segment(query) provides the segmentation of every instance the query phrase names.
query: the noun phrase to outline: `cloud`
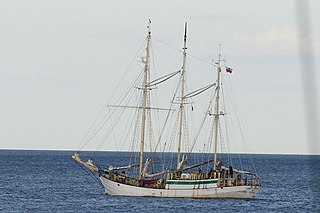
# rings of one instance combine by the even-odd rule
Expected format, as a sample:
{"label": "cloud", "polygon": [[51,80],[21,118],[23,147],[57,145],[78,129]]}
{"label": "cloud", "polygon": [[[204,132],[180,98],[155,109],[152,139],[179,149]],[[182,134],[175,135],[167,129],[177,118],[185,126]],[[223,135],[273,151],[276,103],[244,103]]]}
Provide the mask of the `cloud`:
{"label": "cloud", "polygon": [[[275,27],[263,32],[261,32],[251,35],[238,35],[233,38],[228,46],[234,51],[238,53],[244,53],[253,54],[258,53],[282,55],[283,54],[296,54],[299,49],[299,38],[306,38],[305,34],[299,33],[297,29],[292,27]],[[320,42],[319,37],[314,34],[312,35],[313,43],[313,47],[315,52],[320,52]],[[305,50],[309,50],[307,47]]]}

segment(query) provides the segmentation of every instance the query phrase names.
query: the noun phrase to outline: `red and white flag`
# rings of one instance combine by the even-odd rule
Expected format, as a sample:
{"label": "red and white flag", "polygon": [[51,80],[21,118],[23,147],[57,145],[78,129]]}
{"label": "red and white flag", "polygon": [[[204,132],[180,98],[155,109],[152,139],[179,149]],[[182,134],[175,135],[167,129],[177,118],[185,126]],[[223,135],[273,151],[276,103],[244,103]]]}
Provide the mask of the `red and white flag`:
{"label": "red and white flag", "polygon": [[233,69],[229,67],[226,67],[226,72],[231,73],[232,73]]}

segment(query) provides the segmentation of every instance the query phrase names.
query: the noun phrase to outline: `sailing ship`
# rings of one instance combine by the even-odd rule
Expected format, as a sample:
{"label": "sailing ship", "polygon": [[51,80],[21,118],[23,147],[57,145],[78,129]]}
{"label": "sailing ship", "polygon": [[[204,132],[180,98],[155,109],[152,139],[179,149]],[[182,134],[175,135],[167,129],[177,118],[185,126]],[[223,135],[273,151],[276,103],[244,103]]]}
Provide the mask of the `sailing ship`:
{"label": "sailing ship", "polygon": [[[138,111],[136,124],[140,127],[140,133],[135,129],[134,136],[140,143],[140,148],[136,163],[129,163],[125,165],[113,166],[106,168],[95,165],[92,159],[82,161],[79,150],[73,154],[72,159],[81,166],[87,168],[93,173],[97,173],[101,182],[105,189],[105,193],[109,195],[128,196],[144,196],[170,198],[241,198],[248,199],[253,198],[260,187],[260,183],[258,178],[256,172],[248,171],[234,168],[233,165],[224,165],[221,160],[219,162],[218,146],[221,130],[220,120],[226,113],[222,111],[220,106],[221,100],[221,73],[223,68],[229,73],[231,69],[222,65],[221,55],[219,53],[219,58],[214,64],[214,69],[217,73],[217,78],[214,83],[202,88],[186,94],[185,90],[186,74],[187,42],[187,22],[185,26],[182,53],[183,58],[182,65],[180,70],[155,80],[150,80],[150,53],[151,31],[150,26],[151,22],[150,19],[147,28],[145,55],[142,59],[143,69],[142,86],[135,86],[142,93],[142,97],[139,103],[135,106],[127,106],[116,105],[116,108],[135,109]],[[150,157],[146,158],[145,148],[146,144],[147,126],[151,126],[150,116],[151,116],[150,110],[163,110],[160,108],[152,107],[150,99],[150,91],[157,85],[177,75],[179,76],[179,91],[174,94],[179,93],[179,98],[175,94],[172,103],[178,105],[177,126],[175,131],[177,140],[176,161],[176,166],[167,166],[158,166],[159,171],[154,171],[150,174],[149,169],[156,159],[156,153],[148,153]],[[213,91],[213,100],[210,101],[205,117],[212,120],[211,134],[212,152],[208,151],[208,159],[192,165],[188,165],[191,152],[187,153],[182,153],[182,145],[185,139],[186,111],[185,109],[189,99],[210,89],[210,87]],[[157,141],[162,141],[161,133]],[[200,169],[204,166],[207,166],[207,170]],[[168,115],[173,110],[170,106]],[[175,155],[172,151],[171,155]]]}

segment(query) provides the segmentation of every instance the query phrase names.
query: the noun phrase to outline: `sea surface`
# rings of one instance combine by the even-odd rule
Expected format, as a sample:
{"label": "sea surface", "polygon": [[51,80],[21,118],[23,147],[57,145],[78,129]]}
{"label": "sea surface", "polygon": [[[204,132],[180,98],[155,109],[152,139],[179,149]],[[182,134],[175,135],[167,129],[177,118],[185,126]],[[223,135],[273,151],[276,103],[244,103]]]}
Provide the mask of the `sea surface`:
{"label": "sea surface", "polygon": [[[0,212],[7,212],[320,212],[320,156],[292,155],[251,155],[255,164],[262,183],[262,187],[255,199],[250,200],[232,199],[184,199],[110,196],[106,195],[100,183],[88,173],[71,160],[72,151],[44,151],[0,150]],[[121,161],[129,153],[109,152],[98,152],[98,164]],[[93,155],[89,152],[85,152],[84,157]]]}

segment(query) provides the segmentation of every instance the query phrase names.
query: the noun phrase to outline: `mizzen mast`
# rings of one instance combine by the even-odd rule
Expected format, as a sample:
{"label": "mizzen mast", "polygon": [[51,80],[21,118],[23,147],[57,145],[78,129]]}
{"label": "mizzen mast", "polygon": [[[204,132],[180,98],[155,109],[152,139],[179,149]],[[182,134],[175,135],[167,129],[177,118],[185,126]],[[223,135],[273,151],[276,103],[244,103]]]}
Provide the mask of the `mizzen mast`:
{"label": "mizzen mast", "polygon": [[183,122],[184,103],[184,94],[185,72],[186,56],[186,52],[187,46],[186,48],[187,32],[187,23],[185,23],[184,43],[183,50],[183,64],[181,70],[181,87],[180,112],[180,117],[179,138],[178,145],[177,164],[177,170],[180,166],[180,156],[182,141]]}
{"label": "mizzen mast", "polygon": [[139,173],[139,179],[143,179],[143,170],[144,164],[143,166],[144,154],[145,132],[146,117],[147,105],[147,99],[149,90],[148,87],[148,78],[150,70],[149,61],[149,50],[151,37],[150,24],[151,26],[151,21],[149,18],[149,22],[147,28],[148,29],[146,45],[146,56],[144,60],[142,60],[142,63],[144,63],[144,81],[142,89],[143,89],[143,102],[142,109],[143,109],[141,125],[141,134],[140,153]]}
{"label": "mizzen mast", "polygon": [[214,142],[214,166],[213,164],[214,171],[216,170],[217,160],[217,150],[218,138],[219,122],[219,118],[220,114],[219,109],[220,89],[220,80],[221,70],[220,61],[221,55],[219,52],[219,58],[217,63],[217,69],[218,73],[216,91],[216,102],[214,118],[215,120],[215,125]]}

